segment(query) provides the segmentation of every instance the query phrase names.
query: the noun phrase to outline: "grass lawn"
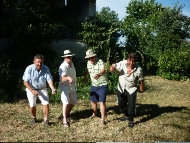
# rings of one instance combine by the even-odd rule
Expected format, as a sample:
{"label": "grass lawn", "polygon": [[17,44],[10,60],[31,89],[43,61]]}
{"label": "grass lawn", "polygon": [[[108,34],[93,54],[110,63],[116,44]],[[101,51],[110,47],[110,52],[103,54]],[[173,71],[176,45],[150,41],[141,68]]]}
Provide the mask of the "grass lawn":
{"label": "grass lawn", "polygon": [[89,100],[84,100],[78,101],[78,105],[74,109],[72,113],[71,124],[71,128],[64,128],[62,124],[62,104],[58,103],[50,104],[50,127],[44,127],[42,123],[43,116],[42,111],[42,106],[37,103],[37,117],[40,123],[37,123],[33,126],[30,125],[30,118],[28,102],[21,101],[17,103],[11,104],[5,103],[0,105],[0,141],[3,142],[77,142],[142,142],[154,142],[158,141],[163,142],[186,142],[190,141],[190,83],[186,82],[169,81],[156,76],[145,76],[145,93],[138,93],[137,98],[137,113],[135,119],[135,125],[132,129],[127,127],[127,121],[123,122],[118,120],[122,115],[118,109],[116,95],[109,95],[106,102],[107,108],[107,112],[106,125],[102,127],[99,125],[100,121],[100,113],[97,118],[91,119],[88,118],[92,112]]}

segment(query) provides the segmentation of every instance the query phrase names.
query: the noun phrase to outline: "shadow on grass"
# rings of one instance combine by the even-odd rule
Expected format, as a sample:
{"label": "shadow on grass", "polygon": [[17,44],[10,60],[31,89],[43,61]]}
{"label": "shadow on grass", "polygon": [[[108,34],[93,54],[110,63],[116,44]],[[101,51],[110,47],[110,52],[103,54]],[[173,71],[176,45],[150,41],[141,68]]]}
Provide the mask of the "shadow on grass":
{"label": "shadow on grass", "polygon": [[136,117],[138,117],[146,115],[146,117],[143,117],[140,122],[145,122],[161,115],[165,113],[169,113],[178,112],[184,109],[188,109],[185,107],[176,107],[172,106],[160,107],[156,104],[137,104],[137,108],[136,108],[137,110]]}
{"label": "shadow on grass", "polygon": [[[137,104],[137,112],[135,116],[136,117],[146,116],[141,119],[141,120],[136,122],[136,124],[141,122],[142,123],[157,117],[165,113],[169,113],[178,112],[184,109],[188,110],[187,109],[186,107],[174,107],[172,106],[160,107],[156,104]],[[75,122],[81,120],[79,119],[84,119],[89,118],[92,114],[92,109],[90,108],[88,109],[83,110],[79,111],[76,111],[71,114],[73,120],[75,120]],[[118,106],[117,105],[113,106],[107,107],[106,112],[107,115],[118,114],[115,116],[122,114]],[[97,113],[97,117],[101,117],[100,111],[98,108]],[[116,117],[116,118],[112,120],[119,120],[121,119]],[[62,115],[57,119],[62,120]]]}
{"label": "shadow on grass", "polygon": [[[89,118],[92,114],[93,112],[91,108],[83,110],[73,112],[72,114],[71,112],[71,118],[76,121],[81,120],[79,119],[84,119]],[[108,107],[106,110],[106,114],[108,115],[115,114],[121,114],[121,113],[118,106],[110,106],[112,107]],[[97,117],[100,118],[101,118],[101,116],[100,109],[97,109]],[[58,118],[58,120],[62,120],[63,118],[63,117],[61,114]],[[98,105],[99,107],[99,104]]]}
{"label": "shadow on grass", "polygon": [[[72,113],[71,114],[71,118],[74,120],[78,120],[88,118],[92,115],[92,109],[86,109],[82,111],[76,111]],[[60,115],[58,118],[58,120],[62,120],[63,119],[63,115]]]}

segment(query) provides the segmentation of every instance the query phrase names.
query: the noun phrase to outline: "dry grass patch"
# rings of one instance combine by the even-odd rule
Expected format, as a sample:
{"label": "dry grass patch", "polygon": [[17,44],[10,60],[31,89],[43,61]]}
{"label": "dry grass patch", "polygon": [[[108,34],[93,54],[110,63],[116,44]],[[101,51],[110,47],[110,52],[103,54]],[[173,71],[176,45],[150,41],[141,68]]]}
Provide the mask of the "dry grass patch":
{"label": "dry grass patch", "polygon": [[90,102],[87,100],[81,100],[73,110],[70,128],[64,128],[62,125],[62,119],[61,115],[62,109],[62,104],[50,104],[50,120],[51,126],[47,128],[43,126],[42,121],[43,116],[40,103],[37,106],[37,116],[40,121],[33,126],[30,125],[30,119],[28,103],[22,102],[11,104],[0,104],[0,140],[3,142],[51,142],[55,141],[58,142],[69,142],[73,141],[90,142],[124,142],[128,141],[133,142],[144,142],[167,141],[172,141],[185,142],[190,141],[190,96],[189,91],[190,87],[190,83],[184,82],[169,81],[156,76],[152,76],[148,77],[145,77],[146,89],[144,93],[138,93],[137,102],[137,112],[135,120],[135,125],[132,129],[127,127],[127,122],[122,122],[117,119],[122,116],[117,105],[116,99],[116,95],[109,95],[107,101],[107,112],[106,125],[102,127],[99,125],[100,121],[100,113],[97,118],[91,119],[87,118],[92,114]]}

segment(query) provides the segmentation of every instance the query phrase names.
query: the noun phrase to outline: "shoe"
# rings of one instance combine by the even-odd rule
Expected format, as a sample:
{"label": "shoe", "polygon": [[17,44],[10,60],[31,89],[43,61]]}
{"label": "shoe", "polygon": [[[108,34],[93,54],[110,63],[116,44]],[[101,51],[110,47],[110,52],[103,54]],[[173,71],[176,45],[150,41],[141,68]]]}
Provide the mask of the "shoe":
{"label": "shoe", "polygon": [[37,119],[36,118],[32,118],[31,124],[33,125],[33,124],[37,122]]}
{"label": "shoe", "polygon": [[128,120],[128,116],[124,116],[119,119],[120,121],[124,121]]}
{"label": "shoe", "polygon": [[71,115],[67,115],[67,121],[70,122],[72,117]]}
{"label": "shoe", "polygon": [[44,121],[44,126],[49,126],[49,120],[45,120],[47,121]]}
{"label": "shoe", "polygon": [[128,123],[128,127],[133,128],[134,124],[134,122],[133,121],[129,121]]}
{"label": "shoe", "polygon": [[67,128],[70,127],[69,123],[63,123],[63,126]]}

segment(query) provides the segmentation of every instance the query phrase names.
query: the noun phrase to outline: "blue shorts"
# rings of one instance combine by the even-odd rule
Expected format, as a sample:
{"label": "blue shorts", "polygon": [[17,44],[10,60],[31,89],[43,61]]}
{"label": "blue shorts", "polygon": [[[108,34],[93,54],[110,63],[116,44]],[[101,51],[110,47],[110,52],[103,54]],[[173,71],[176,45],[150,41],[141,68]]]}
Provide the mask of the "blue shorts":
{"label": "blue shorts", "polygon": [[91,86],[90,91],[90,100],[93,102],[105,102],[106,101],[106,97],[108,88],[108,85],[105,85],[101,86],[97,86],[99,87]]}

